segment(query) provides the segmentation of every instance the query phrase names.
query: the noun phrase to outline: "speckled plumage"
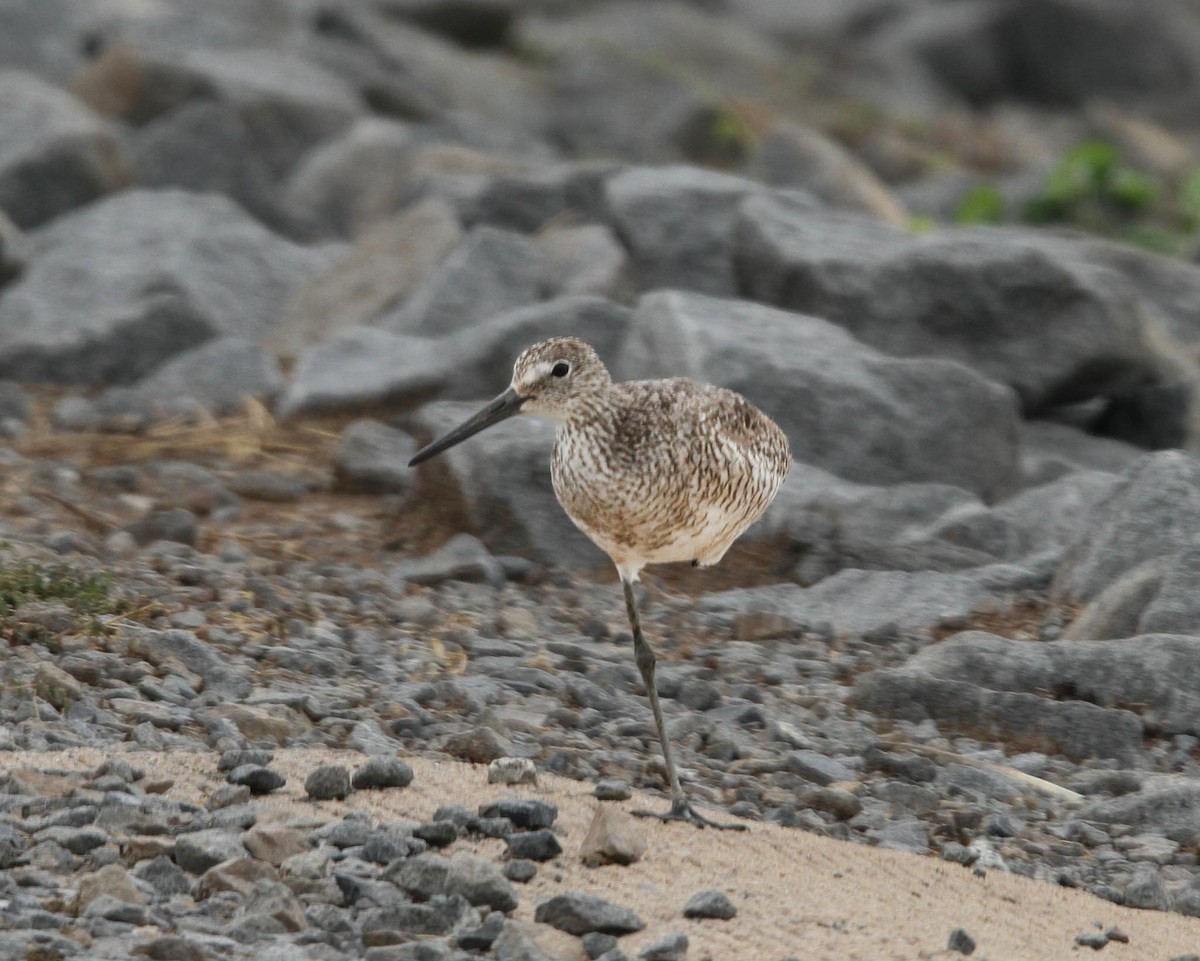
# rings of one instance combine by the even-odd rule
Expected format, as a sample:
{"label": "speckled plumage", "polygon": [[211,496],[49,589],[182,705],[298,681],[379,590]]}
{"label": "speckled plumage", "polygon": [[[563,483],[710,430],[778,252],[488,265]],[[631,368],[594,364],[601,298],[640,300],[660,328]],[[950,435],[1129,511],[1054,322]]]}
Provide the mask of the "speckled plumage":
{"label": "speckled plumage", "polygon": [[770,418],[732,391],[680,378],[615,384],[592,347],[575,338],[555,338],[530,347],[516,361],[510,388],[457,428],[423,448],[410,463],[417,464],[518,412],[546,415],[558,423],[551,465],[555,494],[573,522],[613,559],[621,576],[626,607],[633,634],[635,658],[644,682],[662,748],[672,795],[672,808],[665,814],[633,813],[721,828],[741,828],[708,820],[693,808],[679,782],[655,684],[655,655],[643,636],[633,584],[644,565],[675,561],[715,564],[736,538],[767,509],[791,467],[786,436]]}
{"label": "speckled plumage", "polygon": [[571,364],[575,381],[551,397],[534,395],[537,410],[559,421],[551,465],[555,494],[573,522],[613,559],[623,576],[633,580],[644,565],[687,560],[704,565],[716,564],[739,535],[762,515],[775,496],[792,464],[785,435],[772,420],[735,392],[681,378],[614,383],[592,349],[579,340],[564,338],[536,344],[518,359],[513,385],[522,392],[522,377],[564,360]]}

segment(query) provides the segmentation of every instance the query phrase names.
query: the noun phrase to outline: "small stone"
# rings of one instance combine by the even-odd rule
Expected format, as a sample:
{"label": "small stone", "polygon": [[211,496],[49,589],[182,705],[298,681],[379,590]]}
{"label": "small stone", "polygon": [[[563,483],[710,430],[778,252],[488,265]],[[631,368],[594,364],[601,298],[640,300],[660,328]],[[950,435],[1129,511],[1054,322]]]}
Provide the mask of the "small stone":
{"label": "small stone", "polygon": [[207,799],[205,806],[209,811],[213,811],[245,803],[251,798],[251,789],[245,785],[224,784],[214,789]]}
{"label": "small stone", "polygon": [[153,961],[209,961],[213,957],[201,944],[178,935],[164,935],[146,943],[137,949],[137,953],[144,954]]}
{"label": "small stone", "polygon": [[1130,936],[1117,926],[1112,926],[1104,932],[1110,941],[1120,943],[1130,943]]}
{"label": "small stone", "polygon": [[638,961],[685,961],[689,943],[687,935],[680,931],[662,937],[643,948],[637,955]]}
{"label": "small stone", "polygon": [[284,825],[267,823],[256,825],[242,835],[242,842],[254,858],[265,861],[278,867],[288,858],[308,850],[304,832]]}
{"label": "small stone", "polygon": [[460,831],[458,824],[450,820],[424,822],[419,825],[412,832],[413,836],[425,841],[429,846],[440,848],[449,845],[459,837]]}
{"label": "small stone", "polygon": [[532,830],[551,827],[558,814],[556,805],[529,799],[507,799],[498,801],[485,803],[479,806],[478,812],[481,817],[504,817],[511,821],[516,828]]}
{"label": "small stone", "polygon": [[580,857],[584,864],[593,867],[605,864],[630,864],[640,859],[646,851],[645,835],[631,816],[614,807],[600,806],[596,811],[580,849]]}
{"label": "small stone", "polygon": [[597,932],[590,932],[582,936],[582,945],[590,961],[594,960],[618,947],[618,940],[614,935]]}
{"label": "small stone", "polygon": [[569,892],[554,897],[538,905],[535,911],[535,921],[548,924],[560,930],[579,936],[594,931],[618,935],[628,934],[642,929],[646,925],[633,911],[593,895],[576,892]]}
{"label": "small stone", "polygon": [[314,800],[344,799],[351,793],[351,781],[348,769],[340,765],[324,765],[317,768],[309,774],[305,781],[305,790],[308,796]]}
{"label": "small stone", "polygon": [[406,763],[394,757],[378,756],[369,759],[355,771],[352,780],[352,785],[355,790],[378,788],[406,787],[412,782],[414,775],[412,768]]}
{"label": "small stone", "polygon": [[487,915],[480,926],[457,936],[456,941],[458,947],[470,951],[485,951],[491,948],[503,929],[505,918],[503,912],[493,911]]}
{"label": "small stone", "polygon": [[502,868],[503,875],[510,880],[519,883],[528,883],[537,873],[537,864],[531,860],[517,859],[506,862]]}
{"label": "small stone", "polygon": [[277,883],[280,879],[278,870],[265,862],[246,857],[237,857],[210,867],[201,877],[197,889],[198,898],[207,898],[219,892],[234,892],[245,898],[257,882],[265,880]]}
{"label": "small stone", "polygon": [[508,854],[510,858],[523,859],[540,862],[546,861],[562,853],[562,848],[556,836],[550,830],[537,830],[539,831],[510,834],[506,839],[508,846]]}
{"label": "small stone", "polygon": [[94,872],[80,876],[76,883],[77,894],[75,904],[76,915],[82,915],[89,905],[98,898],[104,896],[110,897],[133,904],[141,904],[144,898],[123,866],[111,863]]}
{"label": "small stone", "polygon": [[948,950],[955,951],[964,955],[969,955],[974,952],[976,945],[975,940],[962,928],[954,928],[949,937],[947,946]]}
{"label": "small stone", "polygon": [[630,785],[622,779],[606,779],[599,782],[593,790],[593,796],[600,800],[617,801],[623,801],[628,799],[633,795]]}
{"label": "small stone", "polygon": [[527,758],[511,757],[502,757],[496,759],[489,764],[488,771],[488,784],[495,783],[517,785],[527,784],[537,786],[537,771],[533,761]]}
{"label": "small stone", "polygon": [[449,755],[471,763],[488,764],[511,753],[512,744],[489,727],[479,726],[463,733],[451,736],[446,741],[442,749]]}
{"label": "small stone", "polygon": [[450,861],[439,855],[423,854],[402,861],[394,868],[390,868],[384,875],[385,879],[389,880],[411,896],[414,901],[421,902],[426,901],[435,896],[445,894]]}
{"label": "small stone", "polygon": [[174,855],[176,863],[185,871],[195,874],[201,874],[218,864],[227,860],[246,857],[248,853],[237,834],[219,829],[209,829],[180,835],[176,840]]}
{"label": "small stone", "polygon": [[708,918],[728,920],[736,916],[737,909],[725,892],[718,889],[706,889],[695,893],[688,900],[683,910],[685,918]]}
{"label": "small stone", "polygon": [[274,754],[271,750],[231,749],[224,752],[218,762],[218,771],[226,772],[245,765],[251,765],[266,766],[273,760]]}
{"label": "small stone", "polygon": [[1087,932],[1076,936],[1074,940],[1076,944],[1084,947],[1088,947],[1098,951],[1107,945],[1109,941],[1108,935],[1103,932]]}
{"label": "small stone", "polygon": [[158,895],[168,897],[175,894],[190,894],[192,883],[181,869],[166,855],[160,855],[155,858],[138,863],[131,872],[136,878],[150,885]]}
{"label": "small stone", "polygon": [[485,905],[494,911],[509,912],[516,908],[518,900],[512,885],[489,860],[471,855],[459,854],[451,858],[446,880],[446,892],[448,896],[461,895],[474,906]]}
{"label": "small stone", "polygon": [[244,785],[250,789],[251,794],[258,796],[266,795],[286,785],[286,778],[278,773],[265,767],[247,764],[233,769],[227,775],[228,783],[235,785]]}

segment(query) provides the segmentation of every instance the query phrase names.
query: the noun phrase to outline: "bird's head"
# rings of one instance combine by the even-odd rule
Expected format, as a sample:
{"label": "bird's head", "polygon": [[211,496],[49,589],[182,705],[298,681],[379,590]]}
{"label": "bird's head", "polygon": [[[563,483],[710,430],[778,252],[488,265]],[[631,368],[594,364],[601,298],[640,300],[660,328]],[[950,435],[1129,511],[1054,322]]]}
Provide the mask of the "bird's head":
{"label": "bird's head", "polygon": [[471,418],[419,451],[408,466],[415,466],[487,428],[518,413],[538,414],[558,420],[566,419],[572,402],[590,392],[603,389],[612,384],[610,375],[593,348],[578,338],[562,337],[539,342],[526,349],[515,361],[511,386]]}

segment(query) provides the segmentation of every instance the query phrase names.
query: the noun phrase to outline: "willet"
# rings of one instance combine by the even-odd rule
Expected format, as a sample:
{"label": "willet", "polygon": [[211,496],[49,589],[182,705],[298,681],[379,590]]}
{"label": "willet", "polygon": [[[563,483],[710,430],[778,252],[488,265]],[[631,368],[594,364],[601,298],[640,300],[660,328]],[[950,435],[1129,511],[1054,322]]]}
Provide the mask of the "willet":
{"label": "willet", "polygon": [[633,586],[645,565],[684,561],[706,566],[717,563],[739,535],[765,512],[792,465],[786,437],[775,423],[736,392],[682,378],[615,383],[592,347],[576,338],[556,338],[533,345],[517,358],[510,387],[470,419],[420,450],[410,461],[412,467],[517,413],[540,414],[558,423],[551,464],[554,493],[572,521],[613,560],[619,573],[633,637],[636,662],[644,682],[668,774],[672,803],[668,813],[634,812],[664,820],[682,820],[697,825],[740,829],[744,825],[716,823],[695,812],[679,782],[655,684],[655,654],[643,635]]}

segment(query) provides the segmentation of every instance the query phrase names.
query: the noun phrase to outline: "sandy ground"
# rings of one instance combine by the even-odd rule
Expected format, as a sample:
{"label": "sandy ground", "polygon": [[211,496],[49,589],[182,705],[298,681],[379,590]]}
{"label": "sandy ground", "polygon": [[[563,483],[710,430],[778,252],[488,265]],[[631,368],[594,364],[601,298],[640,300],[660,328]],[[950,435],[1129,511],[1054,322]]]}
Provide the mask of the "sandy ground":
{"label": "sandy ground", "polygon": [[[579,862],[578,849],[597,804],[589,784],[543,775],[537,787],[512,788],[486,785],[486,768],[441,760],[408,758],[417,776],[408,789],[356,793],[343,802],[309,802],[301,785],[309,772],[323,763],[341,763],[353,769],[364,757],[350,752],[282,749],[271,766],[289,778],[286,787],[266,800],[271,818],[303,825],[334,818],[349,810],[366,810],[382,819],[427,819],[440,803],[456,802],[471,807],[487,799],[514,795],[539,798],[559,805],[558,830],[565,854],[541,868],[535,880],[519,888],[518,918],[531,919],[537,903],[566,890],[588,891],[636,910],[646,923],[646,929],[621,941],[631,958],[643,944],[679,929],[690,938],[689,961],[777,961],[792,954],[801,961],[882,961],[963,957],[945,949],[952,928],[964,927],[978,943],[973,958],[994,961],[1053,961],[1092,954],[1074,944],[1076,934],[1116,924],[1131,938],[1128,944],[1109,943],[1101,955],[1105,961],[1162,961],[1200,949],[1200,921],[1178,915],[1122,908],[1087,894],[994,871],[977,878],[969,869],[935,859],[840,842],[766,824],[751,824],[747,833],[699,831],[684,825],[642,822],[648,842],[647,856],[632,866],[588,869]],[[219,783],[213,754],[125,754],[152,779],[175,779],[168,796],[200,804]],[[91,749],[46,753],[17,753],[2,757],[7,771],[90,772],[109,754]],[[683,919],[681,908],[691,894],[705,887],[724,888],[739,910],[732,921]],[[553,955],[574,961],[585,958],[578,939],[538,927],[539,942]],[[505,849],[502,841],[486,839],[453,846],[499,859]],[[636,796],[622,807],[665,807],[661,799]],[[56,779],[48,777],[41,786],[48,792]]]}

